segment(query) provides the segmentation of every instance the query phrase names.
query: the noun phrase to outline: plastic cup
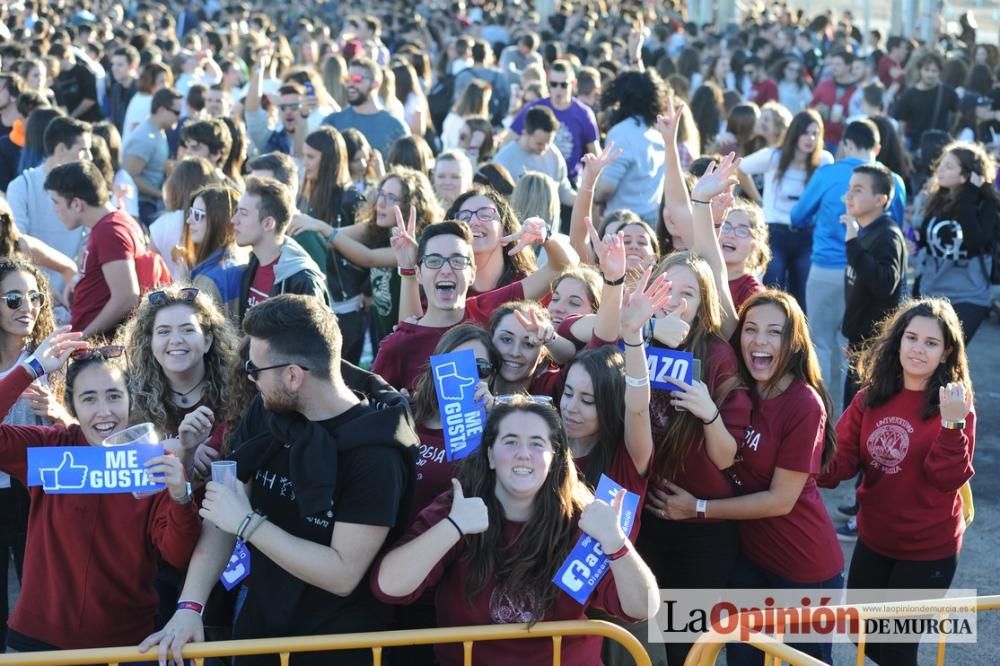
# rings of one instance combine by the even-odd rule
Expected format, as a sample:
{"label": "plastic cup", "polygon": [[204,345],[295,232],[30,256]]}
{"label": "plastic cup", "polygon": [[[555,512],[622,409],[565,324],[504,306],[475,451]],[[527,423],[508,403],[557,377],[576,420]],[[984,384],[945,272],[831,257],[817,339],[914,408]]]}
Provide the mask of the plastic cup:
{"label": "plastic cup", "polygon": [[213,461],[211,464],[211,481],[222,484],[236,491],[238,482],[237,475],[237,465],[236,461],[222,460],[224,461]]}
{"label": "plastic cup", "polygon": [[[160,441],[153,424],[147,422],[132,426],[109,436],[102,441],[102,446],[109,447],[122,446],[132,444],[156,444]],[[157,494],[159,490],[133,491],[132,496],[139,499]]]}

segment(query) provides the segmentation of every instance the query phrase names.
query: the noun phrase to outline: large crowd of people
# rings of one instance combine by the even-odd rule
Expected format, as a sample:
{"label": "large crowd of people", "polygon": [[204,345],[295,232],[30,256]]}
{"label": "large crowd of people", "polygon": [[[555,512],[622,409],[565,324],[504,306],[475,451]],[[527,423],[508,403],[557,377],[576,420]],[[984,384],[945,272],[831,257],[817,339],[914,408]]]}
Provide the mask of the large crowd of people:
{"label": "large crowd of people", "polygon": [[[656,664],[682,665],[691,645],[646,641],[660,588],[921,588],[940,595],[953,581],[963,537],[976,423],[966,346],[997,306],[991,286],[1000,283],[1000,211],[995,156],[1000,150],[1000,52],[964,21],[959,35],[936,23],[928,40],[861,30],[849,14],[809,16],[778,4],[727,25],[695,24],[670,2],[564,0],[542,16],[531,3],[386,0],[344,2],[17,0],[0,4],[0,533],[2,583],[12,559],[22,590],[12,610],[2,596],[0,645],[17,652],[132,645],[178,663],[189,642],[604,617],[641,637]],[[103,444],[109,434],[150,423],[166,449],[145,467],[166,489],[155,494],[49,494],[28,483],[28,447]],[[453,461],[429,358],[458,350],[475,355],[474,401],[488,413],[476,451]],[[610,567],[582,604],[552,581],[583,532],[600,545]],[[476,664],[550,664],[551,641],[477,642]],[[568,636],[560,644],[565,664],[629,663],[596,637]],[[460,664],[460,645],[390,650],[391,664]],[[691,354],[696,371],[661,389],[653,357],[672,351]],[[640,499],[630,531],[621,522],[623,492],[609,503],[593,495],[603,474]],[[866,645],[878,664],[916,665],[916,642]],[[819,489],[854,481],[857,499],[830,516]],[[238,483],[213,482],[212,462],[235,460]],[[249,558],[249,575],[223,587],[231,556]],[[728,664],[762,664],[761,652],[733,644]],[[370,650],[337,653],[336,664],[371,663]],[[293,665],[330,663],[331,654],[294,654]],[[796,646],[830,663],[830,642]],[[236,664],[278,663],[273,657],[237,657]],[[838,541],[857,541],[847,564]]]}

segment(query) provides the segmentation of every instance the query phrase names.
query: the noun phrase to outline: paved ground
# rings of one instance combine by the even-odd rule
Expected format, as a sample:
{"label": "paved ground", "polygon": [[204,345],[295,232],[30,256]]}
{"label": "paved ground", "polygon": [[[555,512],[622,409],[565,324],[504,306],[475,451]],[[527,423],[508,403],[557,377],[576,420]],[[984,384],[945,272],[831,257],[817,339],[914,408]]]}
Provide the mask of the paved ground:
{"label": "paved ground", "polygon": [[[977,333],[969,349],[974,385],[976,390],[977,438],[974,462],[976,474],[972,482],[976,511],[975,521],[966,533],[953,588],[977,588],[979,596],[1000,594],[1000,498],[1000,385],[1000,325],[995,321],[987,321]],[[1000,663],[1000,610],[979,614],[978,643],[949,646],[946,652],[946,665],[984,665]],[[845,483],[835,491],[823,491],[831,516],[835,516],[835,506],[849,502],[853,491],[851,484]],[[834,661],[841,664],[853,663],[856,653],[852,646],[835,646]],[[926,644],[921,647],[920,664],[934,664],[935,646]],[[846,562],[850,561],[854,546],[842,544]],[[834,517],[838,525],[844,520]]]}

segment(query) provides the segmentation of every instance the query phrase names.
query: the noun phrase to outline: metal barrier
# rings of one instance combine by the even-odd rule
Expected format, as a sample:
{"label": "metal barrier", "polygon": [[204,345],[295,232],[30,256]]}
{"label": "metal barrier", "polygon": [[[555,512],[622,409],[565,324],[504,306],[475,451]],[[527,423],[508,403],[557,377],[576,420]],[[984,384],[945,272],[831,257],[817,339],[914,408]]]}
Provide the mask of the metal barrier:
{"label": "metal barrier", "polygon": [[[880,604],[846,605],[832,608],[857,608],[862,620],[858,637],[856,666],[863,666],[865,661],[865,647],[867,640],[864,630],[864,618],[904,617],[927,614],[925,610],[913,610],[907,607],[923,608],[932,607],[976,606],[976,613],[989,610],[1000,610],[1000,595],[988,596],[922,600],[898,603],[894,610],[884,610]],[[752,631],[746,643],[763,651],[768,658],[764,663],[772,662],[777,666],[783,661],[792,666],[822,666],[824,663],[781,642],[780,638]],[[737,638],[731,634],[723,634],[711,629],[696,641],[685,662],[685,666],[710,666],[716,664],[720,653],[726,644]],[[939,636],[936,662],[937,666],[944,666],[946,638],[942,632]],[[948,614],[942,611],[938,616],[943,618]]]}
{"label": "metal barrier", "polygon": [[[553,645],[553,666],[561,666],[561,648],[563,636],[598,636],[616,641],[627,650],[638,666],[651,666],[650,658],[637,638],[621,627],[601,620],[572,621],[540,622],[530,627],[524,624],[475,626],[317,636],[193,643],[184,648],[183,657],[194,660],[195,666],[203,666],[203,659],[213,657],[279,654],[282,666],[288,666],[290,654],[301,652],[332,651],[369,648],[373,651],[374,666],[382,666],[382,650],[387,647],[449,643],[463,643],[465,666],[471,666],[473,642],[481,641],[532,639],[551,637]],[[21,666],[77,666],[101,663],[115,665],[128,662],[156,661],[157,657],[156,647],[146,653],[139,653],[135,647],[123,647],[0,655],[0,665]]]}

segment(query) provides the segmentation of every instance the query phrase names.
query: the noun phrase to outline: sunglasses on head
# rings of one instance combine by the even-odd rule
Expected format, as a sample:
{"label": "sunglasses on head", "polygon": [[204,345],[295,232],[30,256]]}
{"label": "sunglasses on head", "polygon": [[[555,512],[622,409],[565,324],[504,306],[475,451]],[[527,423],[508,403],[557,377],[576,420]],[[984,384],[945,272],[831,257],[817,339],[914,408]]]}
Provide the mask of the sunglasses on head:
{"label": "sunglasses on head", "polygon": [[77,350],[71,353],[70,358],[75,361],[84,361],[93,360],[98,358],[109,359],[121,357],[125,352],[125,345],[106,345],[100,347]]}
{"label": "sunglasses on head", "polygon": [[164,290],[158,290],[147,293],[147,298],[150,304],[155,307],[161,307],[170,303],[184,303],[189,304],[194,302],[201,290],[194,287],[187,287],[179,290],[177,298],[173,298]]}
{"label": "sunglasses on head", "polygon": [[505,394],[495,396],[494,401],[494,405],[525,403],[533,403],[549,407],[555,409],[554,400],[550,396],[519,394]]}
{"label": "sunglasses on head", "polygon": [[38,291],[32,291],[25,294],[18,292],[9,292],[2,297],[10,310],[18,310],[23,304],[26,297],[31,304],[40,307],[44,306],[46,299],[46,295]]}

